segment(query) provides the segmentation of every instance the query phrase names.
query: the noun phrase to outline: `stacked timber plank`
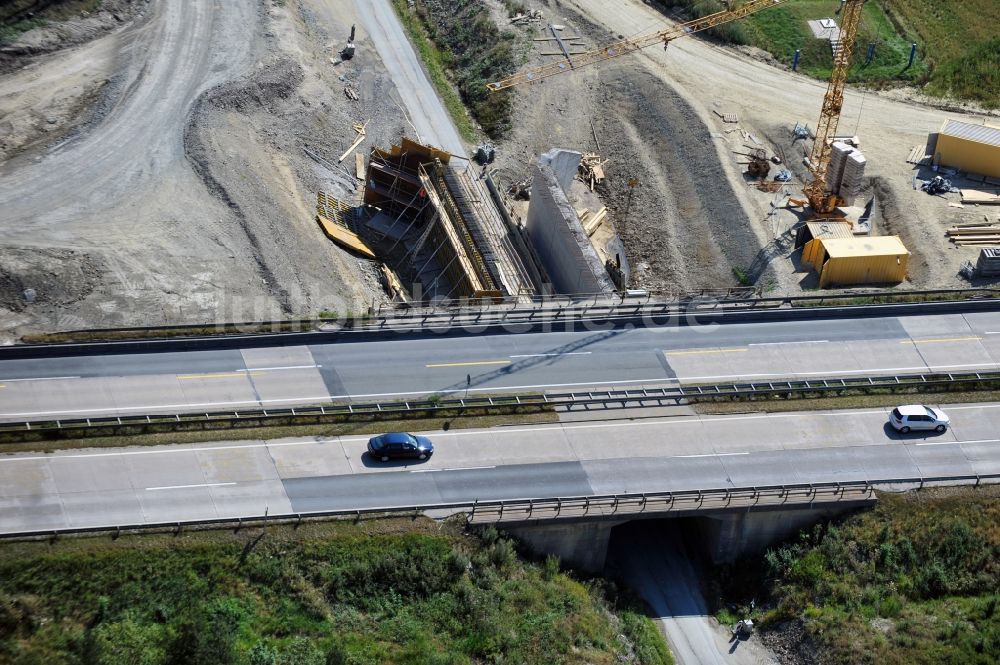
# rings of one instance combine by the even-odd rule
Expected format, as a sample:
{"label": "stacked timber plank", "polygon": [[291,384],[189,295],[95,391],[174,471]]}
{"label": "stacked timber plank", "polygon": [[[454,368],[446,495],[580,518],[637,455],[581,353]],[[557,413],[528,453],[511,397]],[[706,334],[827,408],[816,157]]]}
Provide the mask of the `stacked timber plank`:
{"label": "stacked timber plank", "polygon": [[964,246],[977,246],[996,245],[1000,246],[1000,225],[990,224],[974,224],[970,225],[960,225],[949,228],[946,233],[950,240],[957,245]]}
{"label": "stacked timber plank", "polygon": [[991,192],[965,188],[961,188],[962,204],[1000,205],[1000,195],[996,192]]}
{"label": "stacked timber plank", "polygon": [[917,145],[912,148],[907,158],[907,163],[918,165],[931,165],[932,155],[927,153],[927,149],[926,145]]}
{"label": "stacked timber plank", "polygon": [[607,215],[607,211],[606,207],[602,207],[597,213],[593,213],[590,209],[583,209],[577,210],[581,223],[588,237],[592,237],[603,223]]}

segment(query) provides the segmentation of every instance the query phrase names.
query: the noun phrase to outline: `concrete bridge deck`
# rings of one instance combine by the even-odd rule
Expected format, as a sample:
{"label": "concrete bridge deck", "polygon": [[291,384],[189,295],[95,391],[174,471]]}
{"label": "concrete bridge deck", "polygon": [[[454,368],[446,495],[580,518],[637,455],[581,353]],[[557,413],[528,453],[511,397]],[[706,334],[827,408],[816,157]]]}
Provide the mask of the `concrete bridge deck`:
{"label": "concrete bridge deck", "polygon": [[727,416],[684,416],[649,420],[573,423],[427,433],[436,441],[436,455],[426,463],[378,463],[364,456],[367,437],[355,436],[113,449],[74,450],[47,454],[23,454],[0,456],[0,533],[271,515],[542,497],[577,497],[925,477],[1000,474],[1000,404],[949,405],[953,428],[944,434],[900,436],[886,426],[887,409]]}

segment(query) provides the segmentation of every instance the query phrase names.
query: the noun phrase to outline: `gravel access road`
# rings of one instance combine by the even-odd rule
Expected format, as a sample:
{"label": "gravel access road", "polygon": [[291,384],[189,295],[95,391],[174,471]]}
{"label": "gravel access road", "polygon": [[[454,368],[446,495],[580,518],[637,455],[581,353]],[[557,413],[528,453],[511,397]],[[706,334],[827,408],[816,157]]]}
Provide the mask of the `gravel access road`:
{"label": "gravel access road", "polygon": [[402,27],[388,0],[355,0],[354,4],[368,33],[368,38],[375,46],[378,53],[394,82],[406,108],[408,119],[422,141],[439,147],[455,155],[467,156],[467,150],[451,119],[421,66],[419,59],[405,35]]}
{"label": "gravel access road", "polygon": [[239,2],[216,3],[211,0],[167,0],[151,4],[149,19],[115,38],[121,40],[120,56],[123,60],[117,95],[104,117],[79,138],[55,147],[33,164],[8,165],[0,174],[0,209],[4,210],[4,222],[0,229],[0,241],[29,243],[40,233],[58,227],[68,240],[80,229],[100,224],[105,212],[127,200],[141,206],[144,188],[156,186],[171,169],[185,168],[183,136],[191,106],[201,92],[249,65],[251,39],[257,19],[255,3]]}

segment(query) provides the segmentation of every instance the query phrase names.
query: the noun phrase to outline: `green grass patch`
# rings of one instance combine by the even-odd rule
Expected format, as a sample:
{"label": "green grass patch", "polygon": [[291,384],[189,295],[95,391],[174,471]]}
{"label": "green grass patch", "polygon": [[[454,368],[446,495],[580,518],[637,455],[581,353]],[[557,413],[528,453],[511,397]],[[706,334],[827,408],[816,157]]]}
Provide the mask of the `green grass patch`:
{"label": "green grass patch", "polygon": [[91,13],[100,8],[102,0],[57,0],[53,2],[46,2],[39,0],[7,0],[0,4],[0,45],[8,44],[14,41],[22,34],[32,29],[46,25],[50,21],[61,21],[79,16],[84,12]]}
{"label": "green grass patch", "polygon": [[71,439],[12,442],[0,443],[0,452],[7,454],[23,452],[52,452],[58,450],[136,446],[154,446],[240,440],[271,440],[294,437],[323,437],[368,435],[391,431],[429,431],[441,429],[466,429],[559,422],[558,414],[548,411],[537,413],[523,413],[503,415],[473,415],[454,417],[417,418],[392,420],[388,419],[375,422],[354,422],[231,429],[187,431],[111,436],[97,436]]}
{"label": "green grass patch", "polygon": [[[358,522],[331,522],[230,531],[195,531],[178,535],[148,534],[0,544],[0,663],[140,663],[144,665],[273,665],[539,663],[670,663],[649,630],[652,625],[598,581],[582,582],[565,573],[521,558],[514,543],[489,529],[480,537],[463,531],[458,523],[387,519]],[[622,607],[626,614],[617,616],[611,607]]]}
{"label": "green grass patch", "polygon": [[392,0],[395,9],[406,31],[411,42],[420,56],[429,77],[462,138],[471,144],[477,140],[478,132],[460,95],[447,76],[446,55],[434,44],[426,28],[415,13],[410,11],[405,0]]}
{"label": "green grass patch", "polygon": [[[854,51],[849,81],[877,88],[901,84],[922,86],[929,94],[976,101],[988,108],[1000,108],[1000,44],[996,27],[1000,22],[1000,4],[994,0],[963,0],[959,2],[942,2],[934,0],[871,0],[865,5]],[[761,11],[742,20],[709,31],[710,35],[728,42],[753,45],[769,52],[786,65],[791,66],[796,49],[801,51],[799,71],[821,79],[829,79],[832,66],[832,51],[827,41],[814,38],[806,21],[838,17],[839,0],[788,0],[778,7]],[[669,11],[682,10],[687,16],[694,17],[720,11],[724,6],[717,0],[657,0],[656,4]],[[918,43],[918,52],[913,66],[907,68],[911,43]],[[875,54],[871,63],[866,62],[869,44],[875,44]]]}
{"label": "green grass patch", "polygon": [[[478,0],[415,0],[415,12],[409,9],[405,0],[393,0],[393,4],[422,59],[434,85],[440,94],[462,137],[471,143],[477,140],[478,133],[472,119],[476,120],[490,138],[500,138],[510,129],[512,96],[508,90],[493,94],[487,90],[486,84],[504,77],[517,69],[518,59],[515,53],[516,33],[510,30],[500,31],[494,23],[486,6]],[[516,3],[511,3],[507,10],[516,11]]]}
{"label": "green grass patch", "polygon": [[745,413],[749,411],[773,413],[816,410],[857,409],[879,407],[894,407],[906,402],[918,401],[936,404],[971,403],[1000,402],[1000,391],[976,391],[947,393],[938,392],[862,395],[790,399],[758,400],[746,402],[710,402],[696,403],[693,408],[700,414],[720,414]]}
{"label": "green grass patch", "polygon": [[986,664],[1000,661],[1000,491],[996,485],[979,488],[934,489],[900,495],[884,494],[875,507],[829,524],[821,524],[760,556],[717,569],[714,587],[721,605],[744,605],[750,597],[757,597],[756,617],[764,631],[785,629],[789,620],[803,627],[810,650],[814,648],[823,664],[874,663],[892,665],[935,665],[941,663]]}

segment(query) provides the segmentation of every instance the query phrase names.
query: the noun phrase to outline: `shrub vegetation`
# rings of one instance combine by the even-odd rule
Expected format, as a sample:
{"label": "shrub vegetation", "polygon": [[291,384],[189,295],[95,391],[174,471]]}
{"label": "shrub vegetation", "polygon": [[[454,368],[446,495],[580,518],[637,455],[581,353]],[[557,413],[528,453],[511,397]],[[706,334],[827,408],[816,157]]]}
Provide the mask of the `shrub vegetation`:
{"label": "shrub vegetation", "polygon": [[[975,101],[990,109],[1000,107],[1000,44],[996,27],[1000,22],[1000,3],[995,0],[963,0],[959,2],[941,2],[937,0],[870,0],[864,8],[849,80],[875,87],[883,87],[903,83],[923,86],[928,94]],[[832,51],[828,42],[814,38],[806,21],[837,16],[838,0],[788,0],[779,7],[762,11],[739,21],[711,30],[709,34],[725,41],[756,46],[769,52],[782,62],[791,65],[796,49],[801,50],[800,71],[822,79],[829,78],[832,62]],[[698,17],[721,10],[723,6],[719,0],[652,0],[673,16]],[[907,68],[911,43],[918,43],[918,52],[914,65]],[[866,64],[869,43],[875,45],[874,59]]]}
{"label": "shrub vegetation", "polygon": [[993,487],[980,490],[957,490],[882,496],[878,506],[838,522],[819,526],[794,541],[767,552],[765,556],[719,572],[724,606],[732,602],[745,604],[752,597],[768,600],[756,610],[765,630],[786,627],[788,620],[802,625],[822,663],[924,664],[959,663],[964,665],[1000,663],[1000,491]]}
{"label": "shrub vegetation", "polygon": [[[421,49],[421,57],[429,70],[441,69],[447,80],[434,82],[447,101],[448,92],[442,90],[442,86],[454,86],[468,110],[489,137],[496,139],[506,134],[511,126],[511,96],[509,91],[491,93],[486,87],[487,83],[503,78],[516,70],[520,60],[515,54],[516,34],[510,30],[501,31],[493,20],[486,5],[480,0],[415,0],[415,23],[405,0],[394,0],[397,12],[409,26],[410,36],[419,40],[422,32],[434,47]],[[509,12],[515,13],[524,9],[520,3],[511,2],[506,5]],[[453,117],[461,117],[463,110],[450,108]],[[467,140],[475,138],[466,131],[464,135]]]}
{"label": "shrub vegetation", "polygon": [[447,526],[411,520],[303,525],[298,528],[272,526],[265,533],[197,532],[182,534],[65,539],[51,543],[10,543],[0,546],[0,664],[174,665],[278,665],[536,663],[670,663],[669,655],[652,622],[623,603],[623,615],[611,612],[612,597],[598,583],[582,583],[561,572],[557,562],[528,563],[521,560],[512,542],[490,530],[482,540]]}

